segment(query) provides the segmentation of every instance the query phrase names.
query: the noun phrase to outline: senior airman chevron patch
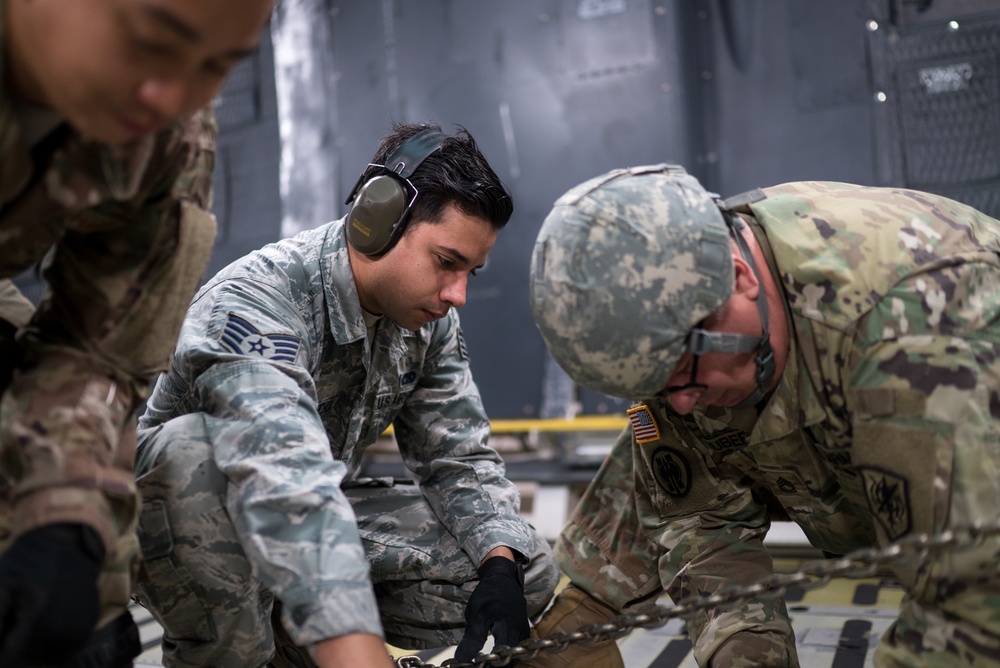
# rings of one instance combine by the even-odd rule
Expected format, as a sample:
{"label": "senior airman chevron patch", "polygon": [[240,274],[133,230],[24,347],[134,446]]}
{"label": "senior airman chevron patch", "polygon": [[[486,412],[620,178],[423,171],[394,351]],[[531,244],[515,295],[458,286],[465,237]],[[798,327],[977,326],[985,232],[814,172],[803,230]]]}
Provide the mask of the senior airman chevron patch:
{"label": "senior airman chevron patch", "polygon": [[280,362],[293,363],[297,357],[301,343],[299,338],[285,334],[262,334],[252,323],[230,312],[219,339],[221,344],[233,353],[244,355],[253,355]]}

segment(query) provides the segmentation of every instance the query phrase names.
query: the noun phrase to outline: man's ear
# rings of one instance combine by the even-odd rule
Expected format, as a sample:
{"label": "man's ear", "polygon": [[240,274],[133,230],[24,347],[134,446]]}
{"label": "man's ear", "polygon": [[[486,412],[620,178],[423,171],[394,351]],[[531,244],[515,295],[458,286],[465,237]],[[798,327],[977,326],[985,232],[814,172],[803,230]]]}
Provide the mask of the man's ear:
{"label": "man's ear", "polygon": [[755,300],[760,295],[760,282],[749,264],[741,257],[737,250],[734,254],[734,287],[733,294],[742,296],[751,300]]}

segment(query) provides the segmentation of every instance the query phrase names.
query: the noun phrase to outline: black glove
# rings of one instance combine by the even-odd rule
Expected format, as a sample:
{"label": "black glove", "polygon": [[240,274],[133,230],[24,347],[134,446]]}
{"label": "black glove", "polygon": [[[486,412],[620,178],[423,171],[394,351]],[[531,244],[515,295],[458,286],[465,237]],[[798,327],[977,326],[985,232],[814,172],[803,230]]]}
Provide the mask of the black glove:
{"label": "black glove", "polygon": [[99,537],[92,528],[79,524],[54,524],[33,530],[20,536],[0,558],[0,666],[45,665],[62,663],[70,659],[84,645],[97,623],[99,615],[99,598],[96,584],[105,551]]}
{"label": "black glove", "polygon": [[478,570],[480,581],[470,598],[465,611],[466,631],[456,650],[455,659],[460,662],[467,662],[473,659],[485,644],[488,633],[492,633],[496,645],[514,646],[529,637],[530,631],[527,612],[527,606],[523,591],[523,568],[504,556],[496,556],[485,561]]}
{"label": "black glove", "polygon": [[59,668],[132,668],[134,658],[143,652],[139,631],[130,613],[126,611],[100,629],[91,634],[87,643],[69,662]]}

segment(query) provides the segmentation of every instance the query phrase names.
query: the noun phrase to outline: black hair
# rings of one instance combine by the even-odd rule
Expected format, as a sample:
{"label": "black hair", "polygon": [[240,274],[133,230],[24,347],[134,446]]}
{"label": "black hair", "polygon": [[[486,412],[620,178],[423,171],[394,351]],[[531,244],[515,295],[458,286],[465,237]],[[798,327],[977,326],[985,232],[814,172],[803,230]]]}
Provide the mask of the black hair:
{"label": "black hair", "polygon": [[[487,220],[495,230],[500,230],[505,226],[513,212],[513,204],[509,192],[484,157],[470,133],[463,126],[457,126],[457,133],[447,136],[441,147],[422,162],[409,179],[419,193],[410,215],[410,222],[440,222],[445,208],[453,203],[463,214]],[[405,141],[419,132],[430,129],[442,132],[440,125],[429,123],[393,123],[391,132],[383,138],[372,160],[374,165],[384,165],[386,161]],[[369,167],[364,178],[369,178],[383,171],[380,167]]]}

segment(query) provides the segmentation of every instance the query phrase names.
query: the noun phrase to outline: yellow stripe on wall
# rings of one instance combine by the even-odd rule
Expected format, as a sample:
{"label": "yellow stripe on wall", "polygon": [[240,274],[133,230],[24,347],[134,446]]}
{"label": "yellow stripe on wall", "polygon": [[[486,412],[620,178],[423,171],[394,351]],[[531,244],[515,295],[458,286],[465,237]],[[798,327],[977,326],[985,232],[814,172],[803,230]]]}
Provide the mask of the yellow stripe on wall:
{"label": "yellow stripe on wall", "polygon": [[[566,419],[562,418],[540,419],[500,419],[491,421],[491,433],[502,433],[511,434],[531,432],[570,432],[593,431],[619,431],[629,424],[627,417],[619,414],[613,415],[589,415]],[[392,434],[393,430],[391,424],[383,434]]]}

